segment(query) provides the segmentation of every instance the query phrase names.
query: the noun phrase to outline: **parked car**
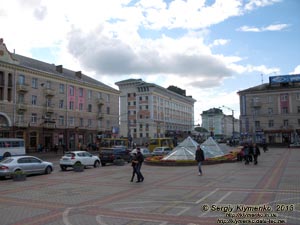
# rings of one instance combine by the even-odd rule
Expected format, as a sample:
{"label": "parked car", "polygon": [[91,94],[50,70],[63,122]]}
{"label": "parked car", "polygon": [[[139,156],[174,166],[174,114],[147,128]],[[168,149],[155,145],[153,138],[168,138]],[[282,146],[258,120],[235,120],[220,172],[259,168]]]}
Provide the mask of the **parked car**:
{"label": "parked car", "polygon": [[2,178],[7,176],[11,176],[16,172],[18,171],[26,173],[27,175],[36,174],[50,174],[53,170],[53,164],[50,162],[44,161],[34,156],[31,156],[25,155],[23,156],[15,156],[7,157],[1,160],[0,163],[0,177]]}
{"label": "parked car", "polygon": [[152,154],[153,156],[157,156],[166,155],[173,150],[170,149],[172,148],[166,147],[157,147],[153,150]]}
{"label": "parked car", "polygon": [[[144,157],[145,158],[152,156],[152,154],[148,148],[140,148],[140,150]],[[132,157],[136,152],[137,154],[137,149],[133,149],[130,153]]]}
{"label": "parked car", "polygon": [[132,157],[129,150],[128,150],[126,146],[117,146],[110,148],[102,147],[100,150],[99,157],[101,160],[102,167],[106,165],[106,163],[114,163],[114,160],[118,159],[122,159],[126,162],[131,162]]}
{"label": "parked car", "polygon": [[64,171],[69,167],[74,167],[75,163],[80,163],[86,167],[88,166],[92,166],[96,168],[97,168],[100,166],[101,162],[98,156],[92,155],[91,153],[84,151],[73,151],[69,152],[66,152],[64,156],[60,159],[60,166],[63,171]]}

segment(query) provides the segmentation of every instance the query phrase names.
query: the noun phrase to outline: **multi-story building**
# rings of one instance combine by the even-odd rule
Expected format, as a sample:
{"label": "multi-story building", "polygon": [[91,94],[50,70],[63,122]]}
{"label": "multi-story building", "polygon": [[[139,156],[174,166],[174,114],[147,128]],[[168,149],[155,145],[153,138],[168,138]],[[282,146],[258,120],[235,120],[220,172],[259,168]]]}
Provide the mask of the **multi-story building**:
{"label": "multi-story building", "polygon": [[208,130],[209,131],[211,136],[213,136],[218,139],[225,139],[235,137],[239,137],[239,120],[235,119],[233,115],[225,115],[221,109],[217,108],[213,108],[202,112],[201,116],[202,120],[202,127]]}
{"label": "multi-story building", "polygon": [[105,133],[111,134],[114,127],[118,127],[119,123],[119,91],[108,86],[77,71],[77,72],[66,69],[61,65],[50,64],[9,52],[4,44],[2,38],[0,41],[0,137],[17,137],[25,139],[27,150],[32,151],[36,150],[38,145],[44,145],[47,149],[56,144],[63,145],[68,149],[74,149],[80,146],[94,143],[98,134]]}
{"label": "multi-story building", "polygon": [[240,97],[240,118],[241,134],[245,139],[249,139],[256,142],[266,141],[267,143],[278,144],[294,142],[297,136],[300,132],[300,74],[294,75],[273,76],[269,78],[269,83],[262,84],[245,90],[239,91],[238,93]]}
{"label": "multi-story building", "polygon": [[147,140],[148,138],[163,137],[185,131],[187,132],[192,130],[194,125],[194,104],[196,100],[191,97],[176,93],[175,92],[154,84],[145,82],[140,79],[128,79],[116,83],[119,87],[120,93],[120,135]]}

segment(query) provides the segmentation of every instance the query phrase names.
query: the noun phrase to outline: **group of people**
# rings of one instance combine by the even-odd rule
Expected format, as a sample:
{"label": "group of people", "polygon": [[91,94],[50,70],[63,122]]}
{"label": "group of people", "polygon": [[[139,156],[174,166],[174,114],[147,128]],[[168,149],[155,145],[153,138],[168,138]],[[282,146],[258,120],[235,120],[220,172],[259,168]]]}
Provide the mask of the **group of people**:
{"label": "group of people", "polygon": [[131,180],[129,181],[133,182],[134,180],[135,175],[137,175],[137,183],[142,182],[144,181],[144,177],[142,173],[141,172],[142,163],[144,162],[144,157],[140,150],[140,148],[137,148],[137,150],[133,157],[132,162],[132,168],[133,168]]}
{"label": "group of people", "polygon": [[259,146],[255,143],[254,144],[250,144],[246,143],[237,156],[237,157],[239,161],[243,161],[244,160],[246,165],[253,161],[255,166],[258,162],[258,157],[261,153],[260,152]]}

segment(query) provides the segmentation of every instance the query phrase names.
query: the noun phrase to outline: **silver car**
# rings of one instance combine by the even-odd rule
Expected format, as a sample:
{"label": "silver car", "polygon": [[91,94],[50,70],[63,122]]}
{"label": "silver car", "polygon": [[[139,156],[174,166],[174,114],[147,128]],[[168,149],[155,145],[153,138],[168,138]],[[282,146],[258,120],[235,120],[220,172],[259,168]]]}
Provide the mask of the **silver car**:
{"label": "silver car", "polygon": [[23,156],[13,156],[5,158],[0,161],[0,177],[2,178],[8,176],[12,176],[13,173],[17,171],[21,171],[27,174],[27,175],[34,174],[50,174],[53,170],[53,164],[50,162],[44,161],[34,156],[31,156],[25,155]]}

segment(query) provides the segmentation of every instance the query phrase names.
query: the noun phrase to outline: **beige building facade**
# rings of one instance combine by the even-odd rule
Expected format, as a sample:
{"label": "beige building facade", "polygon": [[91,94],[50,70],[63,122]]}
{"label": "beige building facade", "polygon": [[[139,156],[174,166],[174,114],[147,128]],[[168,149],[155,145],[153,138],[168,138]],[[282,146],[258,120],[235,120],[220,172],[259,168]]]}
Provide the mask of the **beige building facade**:
{"label": "beige building facade", "polygon": [[270,77],[269,83],[260,85],[244,90],[238,92],[240,99],[240,121],[241,135],[244,140],[250,140],[256,142],[266,142],[272,144],[287,144],[296,142],[300,132],[300,74],[295,75],[286,75]]}
{"label": "beige building facade", "polygon": [[16,137],[25,139],[27,151],[36,151],[41,144],[46,150],[50,150],[57,144],[67,150],[77,149],[81,147],[95,144],[97,140],[97,135],[103,134],[112,135],[117,135],[112,133],[119,125],[119,91],[85,75],[80,71],[73,71],[65,68],[61,65],[56,65],[43,62],[30,58],[9,52],[1,38],[0,43],[0,137]]}
{"label": "beige building facade", "polygon": [[187,132],[193,130],[194,124],[194,104],[196,100],[189,96],[179,94],[154,84],[145,82],[140,79],[128,79],[116,83],[121,93],[120,96],[120,134],[123,136],[147,141],[150,138],[156,138],[160,137],[173,136],[182,132]]}

